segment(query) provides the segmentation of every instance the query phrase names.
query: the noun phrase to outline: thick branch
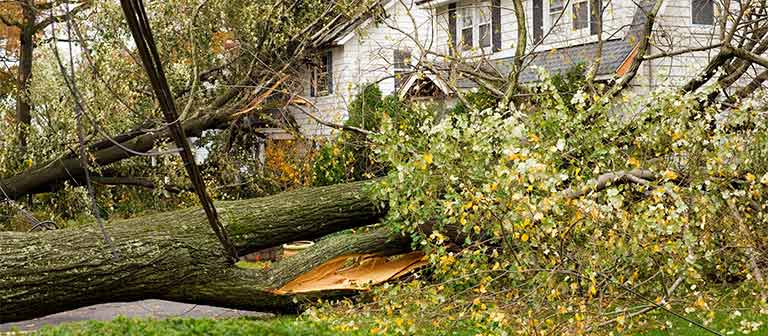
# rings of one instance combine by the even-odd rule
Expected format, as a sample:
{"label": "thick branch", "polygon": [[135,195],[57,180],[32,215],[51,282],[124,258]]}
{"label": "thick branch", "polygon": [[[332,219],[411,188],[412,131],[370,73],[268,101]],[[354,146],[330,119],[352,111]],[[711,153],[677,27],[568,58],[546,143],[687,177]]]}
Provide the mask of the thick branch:
{"label": "thick branch", "polygon": [[55,16],[49,16],[34,25],[33,30],[35,32],[40,32],[46,28],[50,25],[54,23],[58,23],[63,22],[72,16],[90,7],[90,3],[85,2],[80,5],[72,9],[68,12],[64,14]]}
{"label": "thick branch", "polygon": [[580,197],[592,192],[600,191],[610,186],[619,184],[634,183],[644,185],[648,185],[650,180],[656,179],[656,174],[649,170],[636,169],[629,171],[622,171],[612,172],[601,175],[596,178],[589,181],[582,187],[575,189],[570,189],[563,192],[563,196],[566,198],[571,199]]}
{"label": "thick branch", "polygon": [[664,1],[665,0],[656,0],[653,8],[646,14],[647,18],[645,24],[640,40],[636,46],[637,50],[636,56],[637,55],[626,73],[616,81],[607,94],[608,97],[614,97],[626,88],[635,77],[643,61],[645,56],[649,49],[651,36],[655,23],[656,17]]}
{"label": "thick branch", "polygon": [[[56,189],[58,185],[66,181],[75,181],[84,174],[78,158],[65,157],[54,160],[15,176],[0,180],[0,186],[9,197],[13,199],[20,197],[26,194],[48,192]],[[182,126],[188,136],[200,136],[204,130],[219,128],[228,125],[232,111],[228,109],[208,114],[186,122]],[[123,147],[127,148],[135,152],[146,152],[152,150],[157,143],[169,141],[170,137],[167,128],[157,132],[145,133],[138,136],[126,136],[127,141],[121,143]],[[106,165],[135,156],[134,153],[129,152],[117,146],[110,146],[90,153],[97,165]],[[117,140],[122,138],[118,135]]]}

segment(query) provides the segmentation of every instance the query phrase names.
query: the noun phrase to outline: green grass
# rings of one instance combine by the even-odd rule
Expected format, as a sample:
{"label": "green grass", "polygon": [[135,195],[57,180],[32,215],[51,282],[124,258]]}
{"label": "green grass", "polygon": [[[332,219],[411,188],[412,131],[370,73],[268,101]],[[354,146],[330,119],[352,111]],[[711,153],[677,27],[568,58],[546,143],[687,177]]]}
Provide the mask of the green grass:
{"label": "green grass", "polygon": [[[137,336],[196,335],[230,335],[234,336],[243,335],[314,335],[321,336],[339,335],[330,326],[312,322],[301,321],[288,318],[275,319],[266,321],[242,319],[224,319],[220,320],[206,319],[185,319],[151,320],[119,318],[112,321],[104,322],[95,321],[80,323],[67,324],[57,327],[41,329],[32,335],[43,336],[68,336],[72,335],[85,336],[112,336],[133,335]],[[345,335],[363,335],[366,333],[349,333]]]}
{"label": "green grass", "polygon": [[[204,335],[219,336],[258,335],[293,336],[306,335],[319,336],[344,335],[353,336],[372,335],[369,328],[362,326],[358,331],[347,327],[345,323],[335,326],[328,323],[298,320],[294,317],[287,316],[269,320],[235,319],[183,319],[153,320],[120,318],[106,322],[95,321],[69,324],[42,329],[32,334],[40,336],[111,336],[134,335],[138,336],[151,335]],[[742,310],[740,316],[735,317],[729,312],[718,313],[708,327],[723,335],[768,335],[768,315],[763,315],[751,310]],[[645,327],[623,334],[629,336],[658,336],[669,335],[684,336],[713,335],[706,331],[676,317],[656,312],[648,316],[649,324],[657,327]],[[417,330],[416,335],[475,335],[477,331],[471,328],[463,329],[459,324],[456,330]],[[748,328],[750,333],[742,333],[746,329],[741,325],[741,321],[761,322],[760,326],[754,330]]]}

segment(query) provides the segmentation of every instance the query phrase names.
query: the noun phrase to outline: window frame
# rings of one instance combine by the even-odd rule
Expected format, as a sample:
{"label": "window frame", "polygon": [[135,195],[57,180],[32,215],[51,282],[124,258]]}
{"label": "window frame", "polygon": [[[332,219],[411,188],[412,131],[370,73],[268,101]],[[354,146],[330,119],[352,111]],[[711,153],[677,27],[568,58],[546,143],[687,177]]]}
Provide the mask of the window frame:
{"label": "window frame", "polygon": [[556,23],[562,23],[562,19],[560,22],[556,22],[559,17],[561,19],[566,16],[565,10],[567,10],[567,2],[563,0],[557,0],[561,4],[558,6],[552,6],[552,3],[556,0],[549,0],[545,0],[547,5],[545,13],[546,21],[543,28],[544,34],[545,36],[547,31],[552,30],[553,32],[557,32],[557,27],[554,27]]}
{"label": "window frame", "polygon": [[[325,97],[333,94],[332,75],[333,52],[329,50],[324,52],[320,57],[320,65],[317,64],[312,67],[311,77],[312,97]],[[321,83],[325,85],[321,88]]]}
{"label": "window frame", "polygon": [[[458,50],[467,51],[476,48],[482,49],[493,48],[493,28],[494,24],[493,15],[493,5],[491,0],[484,0],[471,3],[462,3],[464,6],[457,8],[456,23]],[[487,40],[488,44],[485,46],[481,46],[481,38],[480,34],[481,26],[487,26]],[[465,43],[465,31],[471,29],[471,44]],[[482,14],[481,12],[484,7],[487,11],[487,21],[481,21]],[[471,25],[466,25],[465,17],[467,12],[470,13],[471,21]]]}
{"label": "window frame", "polygon": [[[477,30],[476,34],[477,46],[482,49],[487,48],[491,48],[493,45],[493,30],[493,16],[492,3],[489,1],[479,2],[475,10],[476,14],[476,23]],[[486,26],[487,30],[486,31],[487,45],[482,44],[483,40],[482,31],[482,26]],[[482,20],[484,10],[487,11],[487,20],[485,21]],[[484,4],[487,3],[487,6]]]}
{"label": "window frame", "polygon": [[[467,5],[462,7],[458,10],[457,21],[457,32],[461,50],[469,50],[474,48],[475,40],[475,34],[474,30],[475,22],[474,18],[475,14],[474,7],[471,5]],[[470,37],[469,42],[467,45],[466,31],[469,30]],[[467,21],[469,21],[469,25],[467,25]],[[470,19],[466,20],[468,16]]]}
{"label": "window frame", "polygon": [[711,18],[712,22],[710,23],[699,23],[695,22],[694,15],[694,2],[697,0],[690,0],[690,23],[692,26],[707,27],[712,27],[716,25],[717,21],[717,11],[718,7],[716,2],[713,0],[707,0],[712,4],[712,14]]}
{"label": "window frame", "polygon": [[[592,20],[591,14],[592,6],[592,0],[574,0],[571,4],[571,15],[572,13],[571,30],[573,32],[581,32],[587,30],[591,28]],[[577,5],[581,5],[583,4],[586,8],[585,14],[586,16],[584,21],[577,20],[577,17],[576,13],[577,9]],[[576,27],[577,22],[584,22],[584,27]]]}

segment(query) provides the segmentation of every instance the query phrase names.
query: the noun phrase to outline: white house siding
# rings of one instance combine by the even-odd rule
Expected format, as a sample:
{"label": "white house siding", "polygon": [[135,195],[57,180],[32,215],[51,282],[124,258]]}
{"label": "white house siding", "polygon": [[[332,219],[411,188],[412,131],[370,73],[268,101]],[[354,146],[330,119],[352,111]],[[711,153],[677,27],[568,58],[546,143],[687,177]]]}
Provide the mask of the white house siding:
{"label": "white house siding", "polygon": [[[523,2],[525,10],[528,41],[527,45],[528,51],[543,51],[597,41],[597,36],[590,34],[589,28],[576,31],[572,31],[572,11],[571,6],[566,7],[565,11],[553,29],[549,17],[549,6],[550,0],[543,0],[544,23],[543,30],[546,40],[537,46],[534,42],[533,31],[533,4],[532,0],[527,0]],[[606,39],[612,35],[614,39],[623,37],[634,14],[634,4],[630,1],[611,1],[608,5],[603,18],[604,29],[603,38]],[[516,17],[514,13],[514,4],[512,0],[501,0],[501,28],[502,50],[493,54],[491,58],[505,58],[513,56],[517,42],[517,30]],[[436,50],[446,55],[450,49],[448,3],[442,2],[439,6],[431,7],[436,17],[432,20],[436,43]],[[491,0],[461,0],[453,2],[458,8],[465,7],[476,7],[482,4],[488,5]],[[490,54],[491,50],[483,50],[479,53]],[[603,0],[604,6],[609,0]],[[563,0],[565,4],[569,0]]]}
{"label": "white house siding", "polygon": [[[393,94],[395,90],[394,69],[394,50],[408,48],[412,50],[412,59],[418,58],[418,49],[413,38],[405,35],[402,31],[414,36],[414,31],[420,30],[419,40],[425,45],[430,38],[428,20],[430,16],[429,12],[415,6],[404,6],[399,0],[395,0],[388,10],[389,17],[385,23],[366,22],[348,39],[342,39],[343,45],[332,48],[333,58],[333,94],[323,97],[312,97],[308,98],[319,108],[314,112],[324,120],[336,123],[343,123],[348,117],[348,106],[364,85],[376,82],[384,95]],[[304,114],[297,111],[294,116],[303,133],[308,136],[329,136],[335,131],[331,128],[321,125]],[[310,83],[309,68],[304,79],[304,83]],[[304,96],[309,97],[309,85],[305,85]],[[416,23],[415,27],[411,15]]]}
{"label": "white house siding", "polygon": [[[331,48],[332,56],[333,93],[325,96],[316,97],[312,97],[310,88],[311,78],[311,72],[309,68],[303,75],[302,83],[305,83],[304,88],[303,96],[314,104],[317,109],[308,108],[313,114],[322,116],[324,120],[337,123],[343,121],[346,117],[345,113],[346,100],[344,95],[340,94],[342,75],[343,71],[347,71],[352,65],[349,61],[348,52],[344,46]],[[293,110],[293,116],[300,128],[303,135],[310,137],[326,136],[332,134],[332,129],[315,121],[305,114],[297,110]]]}
{"label": "white house siding", "polygon": [[[652,40],[655,47],[651,49],[650,54],[657,54],[663,51],[679,50],[689,48],[711,45],[719,40],[719,30],[716,25],[696,25],[692,24],[691,12],[692,0],[666,0],[660,12],[655,29],[655,33]],[[685,54],[673,57],[664,57],[646,63],[643,76],[644,83],[653,88],[677,86],[686,82],[699,73],[704,66],[717,54],[718,49]]]}

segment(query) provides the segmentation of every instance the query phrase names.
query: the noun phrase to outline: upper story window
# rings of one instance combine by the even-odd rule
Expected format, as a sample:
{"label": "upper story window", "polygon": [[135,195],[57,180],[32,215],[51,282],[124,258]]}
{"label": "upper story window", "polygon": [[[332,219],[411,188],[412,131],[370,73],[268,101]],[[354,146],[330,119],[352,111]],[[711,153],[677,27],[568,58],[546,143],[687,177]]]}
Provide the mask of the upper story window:
{"label": "upper story window", "polygon": [[714,25],[714,0],[692,0],[692,23],[702,25]]}
{"label": "upper story window", "polygon": [[563,0],[550,0],[549,7],[549,11],[550,27],[556,26],[561,18],[564,8],[564,4]]}
{"label": "upper story window", "polygon": [[589,2],[585,0],[580,0],[574,2],[572,6],[573,17],[572,26],[574,31],[580,30],[589,27]]}
{"label": "upper story window", "polygon": [[490,1],[486,1],[476,4],[467,4],[458,9],[457,24],[459,29],[458,33],[460,45],[460,49],[471,49],[476,47],[485,48],[491,47],[492,44],[493,14]]}
{"label": "upper story window", "polygon": [[461,31],[461,44],[463,48],[470,49],[473,47],[474,37],[474,8],[470,7],[463,7],[460,11],[460,16],[459,16]]}
{"label": "upper story window", "polygon": [[[603,0],[574,0],[570,1],[570,8],[567,8],[568,4],[565,0],[548,0],[548,18],[549,22],[548,27],[551,28],[554,35],[566,33],[564,29],[567,24],[567,19],[570,18],[571,31],[578,32],[588,29],[591,35],[599,34],[603,9]],[[536,13],[537,7],[536,0],[534,0],[534,20],[536,20]],[[543,26],[542,20],[533,23]],[[570,16],[565,14],[570,12]],[[539,37],[543,34],[539,32]]]}
{"label": "upper story window", "polygon": [[320,64],[313,67],[312,72],[312,76],[310,88],[311,88],[311,96],[315,97],[326,96],[333,93],[333,79],[332,74],[333,58],[333,54],[330,50],[323,53],[320,60]]}

